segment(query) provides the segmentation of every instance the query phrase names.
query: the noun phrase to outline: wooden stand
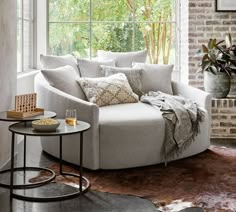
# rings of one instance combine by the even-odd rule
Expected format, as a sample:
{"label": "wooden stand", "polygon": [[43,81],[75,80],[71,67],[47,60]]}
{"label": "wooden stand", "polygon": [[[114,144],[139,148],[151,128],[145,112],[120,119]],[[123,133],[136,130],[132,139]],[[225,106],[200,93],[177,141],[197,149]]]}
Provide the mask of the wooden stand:
{"label": "wooden stand", "polygon": [[13,110],[7,111],[7,117],[22,118],[30,117],[38,115],[44,114],[44,109],[42,108],[36,108],[37,93],[33,93],[31,94],[19,95],[15,96],[15,110]]}
{"label": "wooden stand", "polygon": [[13,110],[7,111],[7,117],[22,118],[30,117],[38,115],[44,114],[44,109],[42,108],[35,108],[35,110],[34,111],[26,112],[20,112]]}

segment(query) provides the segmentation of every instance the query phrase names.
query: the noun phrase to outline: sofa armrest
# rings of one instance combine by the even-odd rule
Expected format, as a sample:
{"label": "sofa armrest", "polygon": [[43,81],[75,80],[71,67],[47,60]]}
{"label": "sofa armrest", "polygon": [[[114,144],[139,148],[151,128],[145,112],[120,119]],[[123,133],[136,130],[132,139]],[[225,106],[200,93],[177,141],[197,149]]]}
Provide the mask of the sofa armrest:
{"label": "sofa armrest", "polygon": [[35,90],[37,93],[38,97],[38,106],[43,108],[47,110],[55,111],[57,113],[57,117],[60,118],[64,118],[66,109],[70,109],[69,108],[77,110],[78,118],[84,121],[90,122],[94,122],[98,125],[99,109],[97,105],[84,100],[78,98],[59,90],[51,86],[46,82],[41,80],[41,76],[36,76],[35,83]]}
{"label": "sofa armrest", "polygon": [[199,106],[204,108],[209,112],[207,113],[211,113],[211,94],[208,93],[199,89],[186,84],[174,81],[172,81],[172,87],[174,96],[175,95],[181,95],[187,98],[191,99],[196,102]]}
{"label": "sofa armrest", "polygon": [[[84,134],[84,140],[86,141],[86,145],[84,145],[84,155],[89,155],[84,158],[84,163],[87,168],[94,169],[99,169],[99,109],[97,105],[70,95],[55,88],[49,85],[45,80],[41,74],[37,74],[35,78],[35,91],[37,92],[38,106],[48,110],[56,112],[58,118],[64,118],[66,109],[76,109],[79,120],[85,121],[91,124],[91,128]],[[44,146],[46,146],[50,149],[50,145],[48,142],[44,142]]]}

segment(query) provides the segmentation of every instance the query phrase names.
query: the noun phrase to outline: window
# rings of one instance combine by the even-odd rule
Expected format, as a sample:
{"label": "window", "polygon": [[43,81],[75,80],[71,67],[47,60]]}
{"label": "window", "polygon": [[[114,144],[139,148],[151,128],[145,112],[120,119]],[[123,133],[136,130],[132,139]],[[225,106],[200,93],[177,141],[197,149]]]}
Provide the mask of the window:
{"label": "window", "polygon": [[178,8],[176,7],[178,0],[102,0],[48,0],[48,54],[63,55],[63,54],[72,53],[78,57],[89,58],[95,57],[98,49],[114,51],[133,51],[147,49],[150,63],[173,63],[177,65],[178,61],[178,29],[177,12]]}
{"label": "window", "polygon": [[28,70],[33,68],[34,66],[34,52],[35,48],[34,43],[35,43],[35,39],[34,35],[35,35],[34,13],[35,9],[34,6],[35,0],[17,0],[17,72],[27,71]]}

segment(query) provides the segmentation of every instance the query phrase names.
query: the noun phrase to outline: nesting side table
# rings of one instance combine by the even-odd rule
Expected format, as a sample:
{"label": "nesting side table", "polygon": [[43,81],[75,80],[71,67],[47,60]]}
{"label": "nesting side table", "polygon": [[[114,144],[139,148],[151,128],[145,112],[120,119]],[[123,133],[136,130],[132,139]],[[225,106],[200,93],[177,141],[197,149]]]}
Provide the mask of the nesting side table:
{"label": "nesting side table", "polygon": [[[32,167],[27,167],[26,164],[26,137],[24,134],[24,140],[23,161],[23,165],[22,167],[18,167],[13,169],[14,172],[21,171],[25,171],[23,172],[30,171],[38,171],[43,170],[48,172],[52,174],[51,175],[49,179],[36,183],[24,184],[20,184],[12,185],[0,182],[0,187],[9,188],[13,186],[13,188],[19,189],[28,188],[44,184],[54,179],[55,177],[55,173],[50,170],[46,168]],[[0,112],[0,121],[9,122],[21,122],[24,126],[28,122],[45,118],[52,118],[56,117],[56,113],[51,111],[44,111],[44,114],[42,115],[32,116],[34,117],[19,118],[7,117],[7,113],[5,112]],[[10,169],[5,169],[7,170],[0,171],[0,174],[2,174],[13,171]],[[12,150],[14,153],[14,146],[12,146]],[[13,161],[15,160],[11,160],[11,163],[15,162]],[[12,140],[16,139],[12,137]]]}
{"label": "nesting side table", "polygon": [[[55,131],[51,132],[40,132],[33,130],[31,122],[27,122],[23,123],[22,122],[11,125],[9,129],[12,133],[12,139],[11,146],[12,144],[11,159],[11,166],[10,189],[10,196],[18,199],[30,201],[43,202],[55,201],[68,199],[79,195],[86,192],[90,186],[89,180],[83,176],[83,133],[90,128],[90,124],[79,120],[76,126],[67,126],[64,119],[58,119],[60,125]],[[59,160],[60,158],[59,165],[59,169],[60,175],[67,175],[79,178],[79,189],[72,193],[67,194],[48,197],[36,197],[26,196],[14,193],[15,188],[13,184],[14,180],[14,156],[15,134],[18,134],[26,136],[55,136],[59,137]],[[63,163],[62,154],[62,137],[68,135],[75,134],[80,133],[80,162],[79,175],[74,173],[63,172],[62,167],[62,161]],[[43,186],[41,185],[47,186],[48,181],[39,184],[36,186]],[[83,187],[83,180],[86,183]],[[49,171],[54,173],[52,170],[48,169]]]}

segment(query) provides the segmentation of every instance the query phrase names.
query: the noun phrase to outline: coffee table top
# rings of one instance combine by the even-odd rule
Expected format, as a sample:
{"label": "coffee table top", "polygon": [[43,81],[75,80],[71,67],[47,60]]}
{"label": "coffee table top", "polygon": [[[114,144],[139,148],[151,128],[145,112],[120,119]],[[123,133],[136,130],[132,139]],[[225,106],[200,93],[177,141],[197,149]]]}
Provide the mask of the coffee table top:
{"label": "coffee table top", "polygon": [[45,132],[37,131],[33,128],[32,127],[32,123],[30,122],[22,122],[14,124],[12,124],[9,128],[10,131],[15,133],[17,134],[33,136],[56,136],[65,135],[74,134],[86,131],[90,128],[90,124],[89,123],[78,120],[76,126],[69,126],[66,124],[64,119],[57,119],[60,123],[59,127],[54,131],[50,132]]}
{"label": "coffee table top", "polygon": [[7,113],[5,112],[0,112],[0,121],[13,122],[21,122],[32,121],[45,118],[52,118],[56,117],[56,113],[51,111],[44,111],[44,114],[30,117],[23,118],[11,117],[7,117]]}

